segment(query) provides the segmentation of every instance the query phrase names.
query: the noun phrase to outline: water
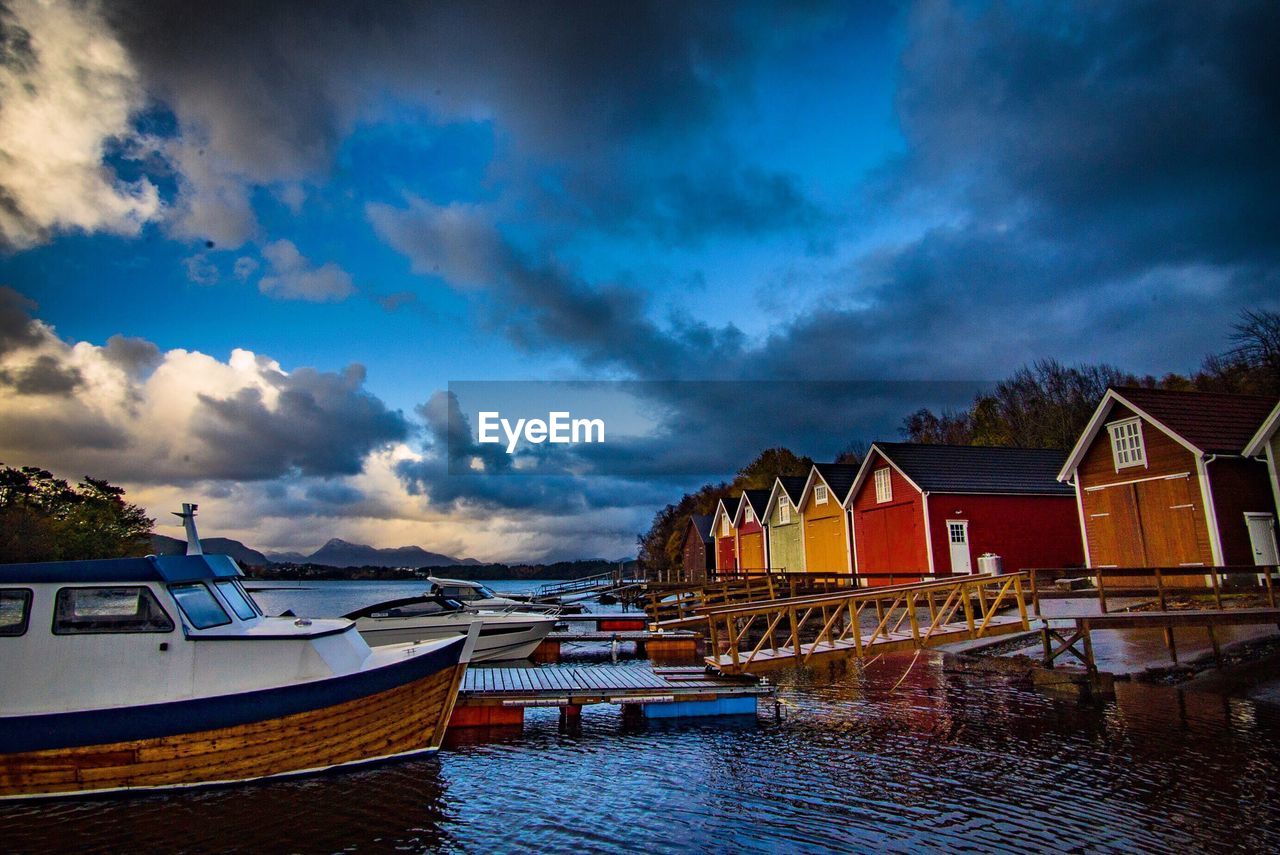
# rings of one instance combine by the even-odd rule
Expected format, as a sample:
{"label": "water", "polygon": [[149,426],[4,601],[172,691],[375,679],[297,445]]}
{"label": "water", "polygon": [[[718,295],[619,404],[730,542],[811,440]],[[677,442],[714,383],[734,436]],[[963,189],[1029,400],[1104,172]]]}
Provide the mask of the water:
{"label": "water", "polygon": [[[225,789],[114,799],[0,805],[0,851],[253,851],[260,852],[491,851],[796,852],[855,851],[1280,851],[1280,706],[1161,687],[1119,684],[1117,700],[1097,707],[1041,695],[994,677],[948,673],[936,653],[888,655],[866,668],[779,675],[780,718],[770,703],[757,717],[708,723],[624,726],[616,707],[585,708],[580,732],[562,732],[554,709],[529,711],[524,729],[497,733],[456,732],[436,757],[329,776]],[[316,614],[346,611],[349,598],[389,584],[394,597],[415,583],[307,583],[313,591],[258,594],[270,608],[276,597],[335,605]]]}

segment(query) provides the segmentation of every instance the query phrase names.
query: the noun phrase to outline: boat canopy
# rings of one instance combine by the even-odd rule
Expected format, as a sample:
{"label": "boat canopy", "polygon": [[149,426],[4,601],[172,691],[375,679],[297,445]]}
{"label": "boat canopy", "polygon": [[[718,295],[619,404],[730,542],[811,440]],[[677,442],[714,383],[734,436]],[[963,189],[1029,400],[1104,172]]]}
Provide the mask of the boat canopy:
{"label": "boat canopy", "polygon": [[130,558],[12,564],[0,564],[0,584],[119,582],[141,582],[156,581],[166,583],[233,578],[243,575],[235,561],[227,555],[167,555]]}

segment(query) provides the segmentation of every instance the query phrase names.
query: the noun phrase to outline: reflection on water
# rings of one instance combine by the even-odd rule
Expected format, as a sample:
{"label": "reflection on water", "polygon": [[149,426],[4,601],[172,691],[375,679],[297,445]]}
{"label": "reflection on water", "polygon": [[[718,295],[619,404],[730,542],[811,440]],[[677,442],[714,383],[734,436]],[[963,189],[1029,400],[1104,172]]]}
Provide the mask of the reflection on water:
{"label": "reflection on water", "polygon": [[1117,699],[1098,707],[1041,695],[994,676],[948,673],[936,653],[887,655],[870,666],[779,675],[779,705],[764,704],[757,719],[623,726],[617,707],[585,708],[580,730],[563,731],[556,710],[530,710],[523,729],[453,734],[438,757],[314,779],[142,798],[35,804],[0,804],[0,848],[9,851],[211,851],[241,848],[264,852],[403,851],[851,851],[1061,851],[1280,850],[1280,714],[1275,706],[1161,687],[1117,683]]}

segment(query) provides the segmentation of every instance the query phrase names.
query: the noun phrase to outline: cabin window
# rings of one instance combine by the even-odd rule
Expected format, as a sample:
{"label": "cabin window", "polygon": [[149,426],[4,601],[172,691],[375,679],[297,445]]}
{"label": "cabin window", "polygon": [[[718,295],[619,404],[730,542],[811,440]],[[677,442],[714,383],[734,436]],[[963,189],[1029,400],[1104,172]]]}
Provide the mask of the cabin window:
{"label": "cabin window", "polygon": [[369,617],[380,618],[411,617],[438,614],[443,614],[457,610],[453,604],[449,604],[433,599],[427,599],[420,602],[403,604],[386,610],[371,613]]}
{"label": "cabin window", "polygon": [[0,637],[7,636],[12,637],[24,635],[28,625],[32,592],[26,589],[9,589],[0,591]]}
{"label": "cabin window", "polygon": [[256,617],[257,613],[245,592],[233,581],[217,581],[215,585],[225,601],[229,604],[237,616],[242,620],[250,620]]}
{"label": "cabin window", "polygon": [[890,471],[888,467],[884,467],[875,471],[875,477],[876,499],[877,503],[882,503],[892,501],[892,487]]}
{"label": "cabin window", "polygon": [[745,511],[745,521],[748,523],[754,522],[755,517],[753,511],[751,507],[747,507]]}
{"label": "cabin window", "polygon": [[814,496],[814,500],[816,504],[826,504],[828,500],[828,490],[826,486],[820,485],[815,487]]}
{"label": "cabin window", "polygon": [[448,598],[466,601],[480,598],[479,594],[473,589],[469,587],[455,586],[443,586],[440,590],[440,594]]}
{"label": "cabin window", "polygon": [[779,520],[781,524],[786,524],[790,523],[791,517],[791,508],[789,503],[786,499],[780,500],[779,509]]}
{"label": "cabin window", "polygon": [[231,619],[206,586],[199,583],[172,584],[169,589],[183,612],[194,628],[203,629],[229,624]]}
{"label": "cabin window", "polygon": [[148,587],[79,587],[61,589],[56,593],[53,632],[57,635],[115,633],[161,633],[174,631],[174,623]]}
{"label": "cabin window", "polygon": [[1134,418],[1109,424],[1113,459],[1116,470],[1129,467],[1146,465],[1145,451],[1141,429],[1141,420]]}
{"label": "cabin window", "polygon": [[727,516],[721,518],[721,535],[726,538],[730,533],[730,524]]}

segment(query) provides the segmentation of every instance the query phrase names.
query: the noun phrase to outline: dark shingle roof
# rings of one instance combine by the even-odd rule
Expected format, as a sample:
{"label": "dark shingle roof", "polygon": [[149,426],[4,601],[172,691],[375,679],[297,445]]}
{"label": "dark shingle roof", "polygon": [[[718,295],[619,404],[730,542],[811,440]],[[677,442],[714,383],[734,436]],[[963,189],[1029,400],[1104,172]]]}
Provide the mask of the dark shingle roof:
{"label": "dark shingle roof", "polygon": [[743,493],[755,513],[757,518],[761,517],[768,503],[769,498],[771,494],[771,490],[748,490]]}
{"label": "dark shingle roof", "polygon": [[814,465],[835,496],[836,501],[841,502],[845,499],[857,475],[859,467],[851,464],[820,463]]}
{"label": "dark shingle roof", "polygon": [[779,479],[786,494],[791,500],[793,504],[799,500],[807,479],[805,476],[781,476]]}
{"label": "dark shingle roof", "polygon": [[1205,453],[1240,454],[1277,403],[1274,397],[1149,389],[1134,387],[1116,387],[1116,393]]}
{"label": "dark shingle roof", "polygon": [[691,515],[690,520],[703,541],[707,543],[711,542],[711,528],[713,521],[713,515]]}
{"label": "dark shingle roof", "polygon": [[1057,481],[1057,476],[1067,457],[1066,451],[1054,449],[1030,449],[999,447],[936,445],[904,443],[875,443],[876,447],[925,492],[938,492],[1046,495],[1074,495],[1073,486]]}

